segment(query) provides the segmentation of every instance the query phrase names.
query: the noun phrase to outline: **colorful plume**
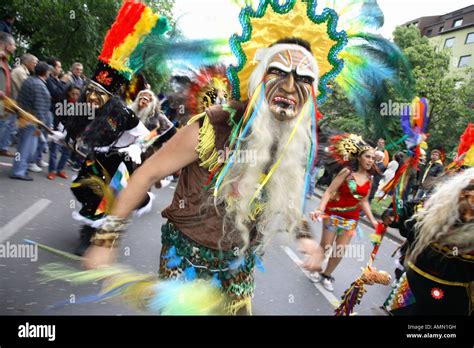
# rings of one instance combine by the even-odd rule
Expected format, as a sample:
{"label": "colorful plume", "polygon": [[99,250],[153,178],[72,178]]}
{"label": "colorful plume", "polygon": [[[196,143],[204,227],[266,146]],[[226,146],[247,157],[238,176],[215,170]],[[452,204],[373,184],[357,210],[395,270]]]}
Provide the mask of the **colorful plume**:
{"label": "colorful plume", "polygon": [[469,123],[466,129],[462,135],[461,135],[457,153],[456,157],[453,162],[446,167],[446,171],[456,170],[462,166],[467,166],[471,167],[474,166],[474,127],[472,123]]}
{"label": "colorful plume", "polygon": [[106,35],[101,53],[99,59],[104,63],[108,65],[130,79],[133,72],[128,66],[128,59],[132,53],[146,36],[151,33],[157,22],[160,16],[156,14],[148,7],[144,4],[135,0],[126,0],[120,10],[114,23]]}

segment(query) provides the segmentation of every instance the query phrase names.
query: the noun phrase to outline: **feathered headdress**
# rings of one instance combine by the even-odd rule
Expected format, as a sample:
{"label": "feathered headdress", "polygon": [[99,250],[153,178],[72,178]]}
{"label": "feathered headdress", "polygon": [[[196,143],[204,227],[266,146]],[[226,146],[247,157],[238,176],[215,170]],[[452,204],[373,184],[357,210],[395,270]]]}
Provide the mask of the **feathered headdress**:
{"label": "feathered headdress", "polygon": [[[239,139],[247,134],[253,120],[252,113],[262,95],[262,86],[258,87],[251,97],[248,92],[250,76],[259,62],[261,56],[260,52],[276,42],[289,37],[303,39],[309,43],[319,70],[316,82],[312,87],[309,105],[312,117],[311,130],[312,138],[311,147],[308,152],[307,174],[311,168],[317,148],[317,132],[318,106],[326,100],[330,93],[330,84],[335,82],[340,85],[361,115],[380,123],[380,103],[387,97],[389,81],[397,89],[412,97],[410,88],[413,81],[408,62],[398,47],[386,39],[368,32],[383,26],[383,15],[375,0],[356,1],[352,0],[342,2],[330,1],[330,6],[319,8],[316,0],[260,0],[255,9],[247,1],[240,13],[239,18],[242,28],[242,35],[234,34],[229,41],[230,48],[237,60],[237,64],[229,66],[227,73],[232,89],[232,94],[235,99],[245,99],[249,96],[249,104],[240,124],[235,125],[231,134],[235,135],[235,139],[231,139],[230,144],[237,149],[240,144]],[[209,183],[214,184],[215,196],[233,161],[231,157],[226,165],[213,171]],[[408,86],[401,85],[400,75],[407,76]],[[305,187],[309,188],[309,176],[307,175]],[[269,180],[268,176],[261,187]]]}
{"label": "feathered headdress", "polygon": [[385,195],[393,190],[392,201],[393,208],[396,213],[402,208],[402,200],[409,181],[409,167],[419,171],[418,165],[420,161],[422,148],[428,148],[425,141],[428,137],[429,115],[429,104],[427,98],[420,98],[416,97],[412,102],[411,106],[407,106],[403,109],[403,113],[401,117],[401,126],[404,134],[403,138],[408,150],[408,157],[398,169],[394,176],[382,189],[385,194],[379,200],[383,199]]}
{"label": "feathered headdress", "polygon": [[129,59],[135,50],[140,47],[145,38],[153,32],[156,35],[160,35],[169,29],[167,18],[153,12],[151,8],[142,3],[135,0],[127,0],[123,4],[112,26],[106,34],[95,72],[91,80],[98,84],[104,89],[111,94],[117,94],[124,85],[127,86],[133,76],[138,70],[131,66]]}
{"label": "feathered headdress", "polygon": [[362,153],[373,148],[363,140],[359,135],[353,134],[343,133],[345,134],[336,135],[331,137],[330,141],[332,145],[329,148],[330,155],[340,164],[344,165],[356,159]]}
{"label": "feathered headdress", "polygon": [[188,105],[186,109],[191,111],[192,116],[201,113],[208,107],[214,105],[219,91],[223,92],[226,99],[230,98],[230,85],[226,75],[226,67],[223,65],[216,65],[214,66],[205,66],[198,70],[192,80],[191,85],[189,88],[187,102]]}
{"label": "feathered headdress", "polygon": [[460,138],[460,142],[458,148],[457,154],[453,162],[447,166],[445,171],[455,171],[463,166],[474,167],[474,127],[472,123],[469,123],[466,129]]}
{"label": "feathered headdress", "polygon": [[[367,108],[377,109],[388,92],[387,87],[388,81],[405,95],[412,97],[411,87],[414,82],[408,62],[398,47],[388,40],[372,33],[383,25],[383,14],[375,0],[326,1],[326,7],[318,11],[316,0],[261,0],[256,10],[249,5],[242,9],[239,18],[243,28],[242,35],[233,34],[229,42],[232,52],[237,57],[237,65],[228,67],[228,75],[231,82],[234,99],[247,98],[248,80],[257,63],[256,52],[286,37],[298,37],[309,42],[320,71],[317,100],[319,105],[329,96],[331,79],[338,83],[362,115],[366,113]],[[407,77],[408,84],[402,85],[399,73]]]}

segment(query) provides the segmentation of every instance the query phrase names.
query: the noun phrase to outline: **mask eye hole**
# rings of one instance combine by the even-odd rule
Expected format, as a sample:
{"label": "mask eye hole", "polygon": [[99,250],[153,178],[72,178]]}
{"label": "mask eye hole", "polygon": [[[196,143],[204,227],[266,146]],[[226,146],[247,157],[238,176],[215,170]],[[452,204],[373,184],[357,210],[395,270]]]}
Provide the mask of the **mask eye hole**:
{"label": "mask eye hole", "polygon": [[296,75],[296,78],[298,82],[306,83],[307,84],[312,85],[314,81],[314,79],[308,76],[304,76]]}
{"label": "mask eye hole", "polygon": [[267,74],[271,74],[279,76],[283,76],[282,77],[287,75],[288,74],[284,71],[275,67],[272,67],[268,69]]}

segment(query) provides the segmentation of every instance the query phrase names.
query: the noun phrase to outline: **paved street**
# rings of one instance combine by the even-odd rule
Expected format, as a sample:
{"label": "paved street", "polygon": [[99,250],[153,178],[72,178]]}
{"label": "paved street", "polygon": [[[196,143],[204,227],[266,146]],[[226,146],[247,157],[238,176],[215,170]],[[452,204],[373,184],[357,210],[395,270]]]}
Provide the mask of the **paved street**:
{"label": "paved street", "polygon": [[[363,239],[353,238],[352,249],[360,253],[343,260],[333,275],[336,280],[334,293],[327,292],[320,284],[313,284],[297,264],[301,256],[297,251],[295,243],[282,234],[277,236],[272,242],[263,259],[265,272],[256,271],[257,287],[252,309],[256,315],[332,315],[334,308],[344,291],[358,275],[365,264],[372,249],[368,236],[372,231],[362,224]],[[71,253],[77,245],[80,225],[70,217],[76,203],[69,189],[70,179],[47,180],[46,173],[30,173],[36,181],[26,182],[8,179],[12,160],[0,156],[0,244],[22,244],[24,239],[30,239]],[[65,261],[60,257],[40,250],[37,260],[3,256],[0,260],[0,315],[46,314],[51,315],[96,315],[100,314],[115,315],[140,314],[118,304],[105,302],[84,304],[69,304],[57,310],[51,310],[52,305],[62,301],[94,293],[99,289],[99,285],[73,286],[63,282],[39,283],[37,271],[40,264]],[[173,182],[169,187],[154,191],[157,197],[152,213],[134,221],[123,241],[122,247],[129,248],[120,255],[120,262],[131,266],[141,272],[157,272],[160,247],[160,227],[163,222],[160,212],[171,200],[175,186]],[[388,286],[375,285],[369,286],[360,306],[356,307],[357,315],[385,315],[379,308],[391,290]],[[399,244],[387,237],[381,246],[375,266],[393,274],[394,264],[391,255]],[[319,242],[322,224],[312,224],[313,232]],[[308,200],[307,209],[315,209],[318,200]],[[77,262],[67,262],[73,266],[79,266]],[[70,177],[75,173],[68,171]]]}

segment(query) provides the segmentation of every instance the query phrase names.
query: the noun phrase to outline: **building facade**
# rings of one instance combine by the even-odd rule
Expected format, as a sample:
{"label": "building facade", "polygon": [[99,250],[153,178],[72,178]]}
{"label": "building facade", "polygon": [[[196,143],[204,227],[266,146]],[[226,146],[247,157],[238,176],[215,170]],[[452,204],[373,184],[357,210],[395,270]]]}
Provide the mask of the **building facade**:
{"label": "building facade", "polygon": [[438,51],[446,48],[451,50],[450,71],[452,75],[463,76],[469,78],[474,77],[474,5],[473,5],[439,16],[431,16],[415,19],[404,24],[404,26],[415,25],[418,27],[422,35],[428,37],[431,42],[435,44]]}

